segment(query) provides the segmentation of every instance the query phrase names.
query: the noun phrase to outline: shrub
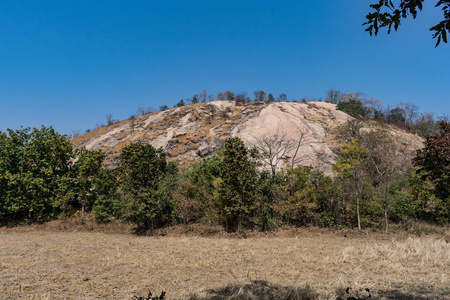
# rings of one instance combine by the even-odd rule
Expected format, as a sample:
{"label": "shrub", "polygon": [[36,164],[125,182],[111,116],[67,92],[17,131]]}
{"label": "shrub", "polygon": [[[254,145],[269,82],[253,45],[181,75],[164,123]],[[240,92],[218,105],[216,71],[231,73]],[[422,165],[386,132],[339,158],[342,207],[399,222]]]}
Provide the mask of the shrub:
{"label": "shrub", "polygon": [[104,194],[97,197],[97,198],[93,207],[92,211],[95,219],[100,221],[104,221],[112,217],[118,218],[122,216],[124,209],[123,204],[120,200],[112,199],[107,198]]}

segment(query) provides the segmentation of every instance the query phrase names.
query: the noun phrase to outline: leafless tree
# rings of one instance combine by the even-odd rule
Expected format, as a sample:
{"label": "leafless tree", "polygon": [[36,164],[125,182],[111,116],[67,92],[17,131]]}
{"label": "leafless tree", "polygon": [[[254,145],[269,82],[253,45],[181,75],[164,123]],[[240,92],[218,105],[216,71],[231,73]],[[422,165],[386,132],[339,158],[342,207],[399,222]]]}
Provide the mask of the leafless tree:
{"label": "leafless tree", "polygon": [[332,88],[326,92],[326,101],[327,101],[334,104],[338,104],[339,101],[342,95],[343,94],[339,91]]}
{"label": "leafless tree", "polygon": [[203,89],[201,94],[200,97],[200,101],[201,103],[205,103],[207,101],[208,97],[208,93],[206,89]]}
{"label": "leafless tree", "polygon": [[294,144],[295,150],[293,155],[291,159],[291,169],[293,169],[295,165],[299,164],[299,162],[303,159],[300,157],[298,157],[298,153],[304,139],[305,133],[304,135],[304,131],[299,128],[297,130],[300,135],[298,141],[295,141]]}
{"label": "leafless tree", "polygon": [[137,113],[140,116],[142,116],[156,112],[156,109],[152,107],[139,107]]}
{"label": "leafless tree", "polygon": [[402,150],[398,148],[392,135],[385,129],[377,128],[377,129],[361,134],[360,139],[363,146],[368,149],[367,156],[365,163],[366,172],[372,180],[373,187],[379,187],[384,190],[385,196],[384,210],[385,216],[385,231],[388,232],[388,186],[393,177],[400,172],[402,161],[401,157],[404,157],[397,152]]}
{"label": "leafless tree", "polygon": [[410,103],[401,103],[397,105],[399,106],[398,107],[402,109],[403,113],[404,113],[405,127],[410,128],[410,125],[413,124],[414,121],[417,116],[419,108],[417,105]]}
{"label": "leafless tree", "polygon": [[281,161],[289,159],[288,153],[293,150],[296,145],[293,139],[287,137],[285,133],[279,131],[272,135],[268,136],[262,135],[264,136],[254,137],[255,141],[254,147],[258,150],[260,161],[269,168],[271,173],[272,180],[275,184],[276,178],[277,170]]}
{"label": "leafless tree", "polygon": [[278,98],[278,102],[285,102],[289,101],[287,99],[287,95],[283,93],[281,94],[280,94]]}

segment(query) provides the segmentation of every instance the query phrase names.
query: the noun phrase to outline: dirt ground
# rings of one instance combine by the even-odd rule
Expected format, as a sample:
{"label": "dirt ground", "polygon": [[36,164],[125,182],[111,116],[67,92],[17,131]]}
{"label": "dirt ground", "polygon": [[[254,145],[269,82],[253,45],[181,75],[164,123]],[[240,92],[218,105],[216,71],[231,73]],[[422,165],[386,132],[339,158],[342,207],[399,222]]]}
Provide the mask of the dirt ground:
{"label": "dirt ground", "polygon": [[199,294],[231,284],[245,284],[255,280],[264,280],[273,284],[302,287],[309,286],[325,299],[336,299],[336,289],[351,287],[355,290],[369,288],[374,297],[419,299],[415,297],[450,299],[450,243],[436,236],[416,237],[403,237],[356,234],[348,235],[305,231],[291,232],[288,237],[280,234],[274,236],[226,237],[215,235],[208,237],[182,235],[176,236],[143,237],[127,233],[82,232],[76,231],[2,230],[0,234],[0,299],[130,299],[134,296],[145,296],[150,289],[155,295],[165,291],[168,299],[182,299],[191,294]]}

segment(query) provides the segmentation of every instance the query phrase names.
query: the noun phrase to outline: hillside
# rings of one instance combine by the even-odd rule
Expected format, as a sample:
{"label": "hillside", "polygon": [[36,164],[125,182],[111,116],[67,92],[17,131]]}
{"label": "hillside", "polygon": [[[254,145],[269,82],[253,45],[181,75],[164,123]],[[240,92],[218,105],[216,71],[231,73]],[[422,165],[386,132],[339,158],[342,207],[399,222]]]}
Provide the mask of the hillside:
{"label": "hillside", "polygon": [[[285,135],[285,139],[290,139],[297,145],[301,138],[301,144],[294,164],[318,166],[328,174],[337,157],[333,150],[338,145],[332,130],[337,126],[353,118],[343,112],[338,110],[334,104],[319,102],[299,103],[295,102],[252,103],[244,105],[237,105],[232,101],[217,101],[213,102],[193,104],[122,121],[118,123],[103,127],[86,134],[73,138],[72,142],[75,147],[85,147],[90,150],[102,149],[106,154],[105,165],[110,166],[116,165],[122,148],[132,142],[149,143],[158,148],[162,146],[170,160],[178,160],[182,166],[199,159],[214,154],[223,144],[228,137],[239,136],[249,148],[256,144],[261,138],[270,137],[276,134]],[[390,128],[398,142],[408,149],[410,153],[422,146],[422,139],[416,135],[394,128]],[[286,155],[286,163],[294,156],[295,146]]]}

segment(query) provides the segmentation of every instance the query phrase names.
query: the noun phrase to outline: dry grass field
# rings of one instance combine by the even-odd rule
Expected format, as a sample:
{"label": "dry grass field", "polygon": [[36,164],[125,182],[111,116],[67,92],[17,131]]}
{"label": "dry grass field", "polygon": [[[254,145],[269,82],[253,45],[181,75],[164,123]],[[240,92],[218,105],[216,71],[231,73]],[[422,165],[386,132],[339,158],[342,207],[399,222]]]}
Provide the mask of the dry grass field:
{"label": "dry grass field", "polygon": [[319,299],[336,299],[338,291],[350,286],[354,290],[369,288],[373,298],[400,299],[450,299],[450,243],[439,237],[400,237],[354,234],[348,237],[338,234],[314,232],[299,232],[288,237],[283,236],[239,238],[184,236],[142,237],[129,234],[113,234],[94,232],[2,231],[0,235],[0,299],[130,299],[134,296],[145,296],[150,289],[156,295],[165,290],[168,299],[186,299],[193,293],[199,299],[209,290],[222,288],[227,285],[248,284],[253,280],[264,280],[272,284],[295,287],[309,286],[320,295]]}

